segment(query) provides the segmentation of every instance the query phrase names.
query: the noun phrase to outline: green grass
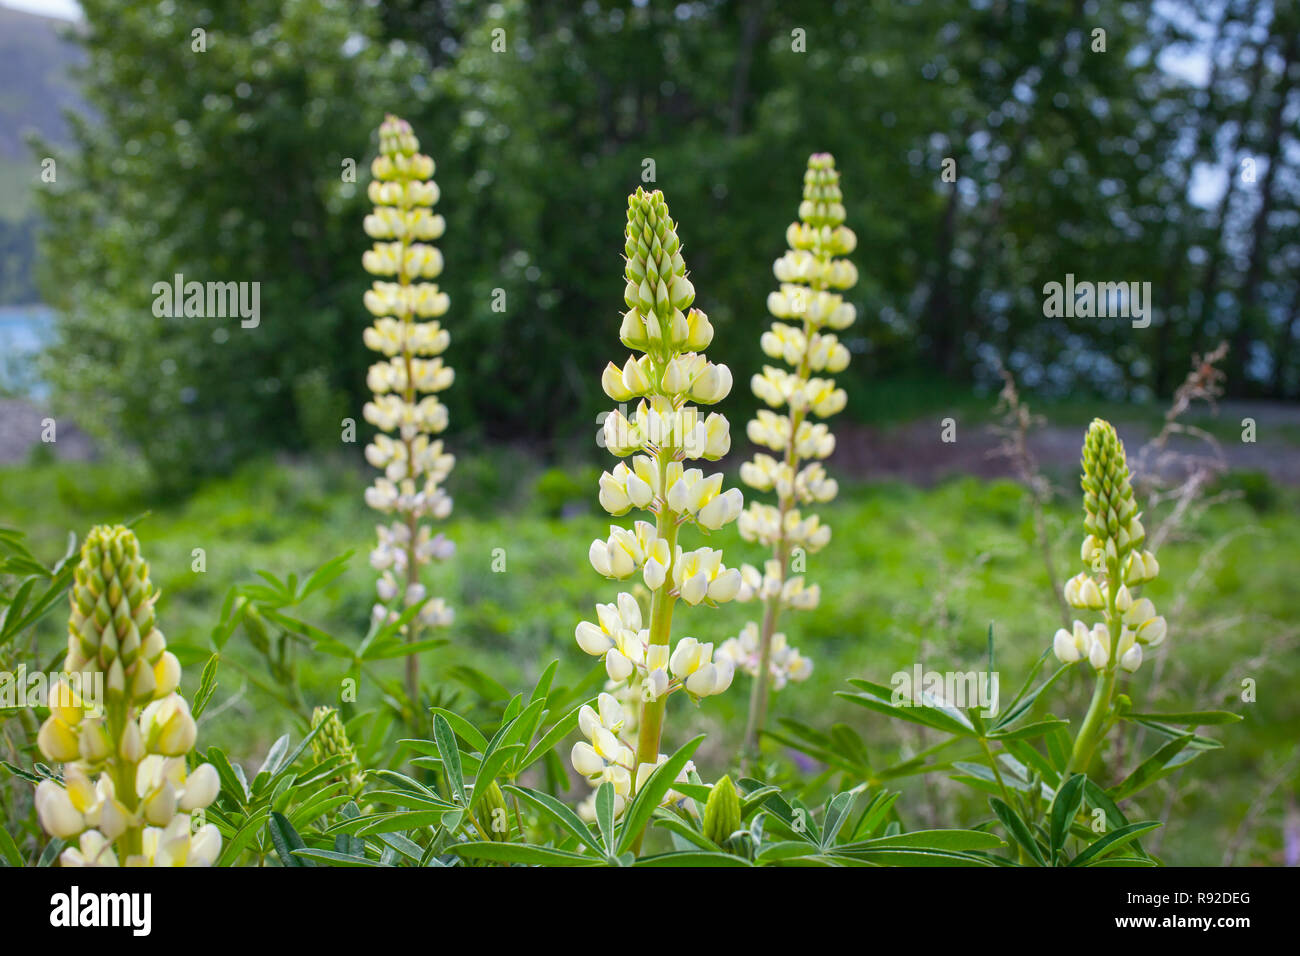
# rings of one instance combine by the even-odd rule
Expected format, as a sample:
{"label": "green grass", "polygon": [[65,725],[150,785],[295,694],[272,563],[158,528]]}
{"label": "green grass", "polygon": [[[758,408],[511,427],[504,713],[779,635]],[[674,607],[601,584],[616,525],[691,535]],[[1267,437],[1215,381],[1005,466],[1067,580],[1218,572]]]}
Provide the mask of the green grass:
{"label": "green grass", "polygon": [[[983,666],[989,623],[993,624],[1004,696],[1014,693],[1028,664],[1046,648],[1060,620],[1032,533],[1025,495],[1013,483],[959,479],[925,490],[895,483],[849,487],[823,514],[836,531],[830,547],[809,559],[808,576],[824,589],[821,608],[782,620],[789,639],[816,662],[812,678],[776,694],[773,711],[824,728],[843,721],[863,734],[879,767],[922,740],[834,696],[851,676],[882,681],[919,661],[928,669],[965,671]],[[1184,777],[1158,850],[1172,864],[1215,864],[1293,750],[1300,728],[1294,696],[1300,599],[1293,586],[1300,536],[1294,491],[1271,489],[1270,494],[1220,505],[1161,551],[1162,578],[1147,591],[1172,625],[1166,647],[1123,688],[1145,711],[1223,707],[1246,714],[1244,722],[1215,731],[1228,746],[1203,756]],[[355,551],[347,573],[303,608],[303,616],[349,644],[365,634],[374,576],[366,561],[376,520],[360,500],[368,475],[353,465],[263,463],[206,486],[189,499],[148,512],[149,495],[132,472],[109,465],[32,465],[0,471],[0,522],[25,529],[43,559],[61,555],[69,529],[81,535],[93,522],[133,520],[162,592],[160,622],[170,641],[199,661],[228,587],[254,579],[256,569],[302,574],[343,551]],[[449,646],[422,656],[425,679],[438,684],[455,664],[479,668],[513,691],[526,688],[550,660],[559,658],[562,678],[576,680],[593,666],[572,640],[575,624],[619,589],[597,577],[585,559],[589,541],[608,532],[609,518],[595,512],[593,475],[543,470],[526,459],[500,453],[461,461],[455,476],[456,513],[446,527],[460,551],[430,582],[458,611]],[[223,665],[217,694],[201,725],[202,739],[252,763],[294,722],[232,666]],[[732,758],[744,721],[749,681],[740,676],[732,690],[697,709],[682,699],[670,703],[666,748],[701,730],[710,735],[698,759],[706,779],[721,773]],[[908,784],[902,810],[910,826],[969,824],[981,816],[981,802],[957,783]],[[1284,803],[1297,795],[1293,774],[1256,811],[1236,861],[1280,862]],[[720,643],[755,613],[752,606],[731,604],[717,610],[682,607],[674,622],[674,633]],[[1080,534],[1077,501],[1065,499],[1048,514],[1057,566],[1073,574]],[[336,658],[302,657],[301,681],[309,705],[336,701],[344,666]],[[1067,698],[1052,701],[1056,714],[1079,720],[1091,689],[1082,668],[1061,683]],[[764,555],[729,529],[709,541],[724,548],[729,564],[761,561]],[[1132,811],[1138,819],[1163,815],[1167,788],[1158,788]],[[256,670],[260,660],[238,635],[228,648],[233,664]],[[58,653],[58,621],[50,620],[41,638],[42,658]],[[1239,702],[1244,679],[1255,680],[1257,703]],[[188,665],[183,689],[193,692],[200,668]],[[190,570],[196,548],[204,549],[206,572]],[[491,571],[495,549],[503,549],[507,569]],[[374,690],[362,687],[362,702],[373,702]]]}

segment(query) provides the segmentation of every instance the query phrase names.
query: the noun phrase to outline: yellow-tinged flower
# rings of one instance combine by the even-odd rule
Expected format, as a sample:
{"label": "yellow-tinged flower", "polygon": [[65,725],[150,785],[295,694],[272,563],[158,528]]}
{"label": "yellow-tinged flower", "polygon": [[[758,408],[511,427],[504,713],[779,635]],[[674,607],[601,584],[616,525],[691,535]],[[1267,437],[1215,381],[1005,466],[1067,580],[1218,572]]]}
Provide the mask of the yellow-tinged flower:
{"label": "yellow-tinged flower", "polygon": [[[440,193],[432,179],[434,160],[419,152],[419,143],[407,122],[389,115],[379,129],[379,154],[374,161],[368,195],[376,208],[363,222],[367,235],[376,240],[361,260],[367,272],[393,281],[376,280],[364,296],[364,306],[376,319],[363,335],[364,344],[384,357],[369,369],[367,384],[376,397],[363,407],[363,418],[380,430],[366,450],[366,461],[385,472],[365,494],[367,505],[384,513],[395,513],[400,521],[380,532],[380,544],[371,554],[371,563],[379,572],[393,569],[407,577],[406,586],[398,589],[390,574],[381,576],[376,586],[379,597],[372,616],[381,623],[400,618],[401,609],[388,606],[400,598],[403,608],[425,602],[417,616],[404,629],[410,637],[419,626],[446,626],[453,616],[442,599],[430,599],[419,580],[421,566],[450,557],[455,548],[440,535],[434,540],[424,520],[447,518],[453,503],[442,487],[455,461],[433,437],[448,428],[448,409],[435,395],[454,384],[454,372],[441,358],[451,339],[438,319],[449,310],[449,297],[432,280],[441,274],[445,263],[439,249],[429,243],[441,237],[446,222],[432,211]],[[408,692],[415,694],[413,674],[408,670]]]}
{"label": "yellow-tinged flower", "polygon": [[[741,588],[740,571],[723,566],[721,551],[705,548],[685,552],[676,539],[686,525],[708,534],[738,519],[744,510],[741,490],[724,488],[724,475],[685,465],[688,460],[718,460],[731,449],[730,425],[724,415],[699,409],[723,401],[734,385],[731,371],[704,355],[714,333],[706,314],[692,307],[696,291],[688,278],[680,240],[661,193],[639,190],[629,198],[625,236],[625,308],[619,330],[620,341],[635,353],[606,366],[600,379],[604,392],[621,406],[604,415],[600,442],[620,461],[600,476],[598,498],[603,508],[616,518],[635,509],[652,514],[654,522],[638,520],[629,528],[612,524],[607,539],[592,541],[587,555],[597,574],[622,581],[638,573],[651,594],[651,621],[631,593],[622,593],[615,604],[597,605],[597,621],[578,623],[574,636],[582,651],[603,660],[613,688],[622,695],[635,686],[642,713],[634,722],[640,735],[635,750],[618,738],[605,713],[615,697],[603,694],[601,712],[583,710],[582,724],[587,740],[574,745],[572,765],[595,785],[607,780],[615,785],[617,812],[662,758],[658,750],[664,697],[682,688],[695,699],[719,693],[731,683],[731,662],[712,660],[712,646],[686,639],[670,654],[671,618],[675,602],[714,604],[733,599]],[[588,802],[579,809],[585,815],[595,811]],[[641,719],[654,707],[654,720]]]}
{"label": "yellow-tinged flower", "polygon": [[707,600],[712,603],[724,603],[735,598],[741,586],[741,576],[738,569],[722,566],[722,551],[704,547],[686,553],[678,546],[673,563],[673,582],[680,598],[693,606]]}
{"label": "yellow-tinged flower", "polygon": [[[844,223],[846,214],[833,157],[822,152],[809,157],[799,218],[786,231],[787,250],[772,266],[780,287],[767,297],[768,311],[777,319],[759,339],[764,354],[790,368],[767,365],[750,379],[752,392],[766,404],[746,426],[749,441],[776,454],[758,453],[741,468],[741,480],[757,491],[775,493],[776,505],[753,500],[737,521],[741,536],[771,549],[773,557],[764,575],[753,569],[741,592],[742,600],[758,596],[769,606],[761,632],[755,625],[723,646],[755,680],[745,747],[752,754],[765,718],[768,684],[779,688],[795,674],[807,676],[812,663],[786,647],[784,636],[774,632],[781,609],[815,607],[820,593],[815,586],[787,589],[788,562],[795,549],[811,554],[829,543],[832,530],[815,515],[802,514],[801,506],[832,501],[839,488],[820,463],[835,450],[835,439],[824,419],[845,409],[848,394],[829,377],[847,368],[850,352],[835,333],[848,328],[856,320],[856,309],[842,294],[857,282],[857,269],[844,257],[856,248],[856,236]],[[752,634],[756,655],[752,663],[743,643]]]}
{"label": "yellow-tinged flower", "polygon": [[[197,729],[187,703],[177,692],[182,669],[155,623],[154,606],[157,599],[135,535],[124,527],[99,527],[88,533],[74,576],[69,623],[67,671],[103,675],[107,692],[102,715],[88,716],[88,710],[67,685],[56,685],[51,700],[51,713],[38,736],[38,745],[49,760],[64,764],[62,782],[47,778],[38,785],[35,800],[41,825],[52,835],[74,842],[60,857],[66,866],[149,865],[177,858],[173,849],[160,854],[146,849],[158,841],[150,833],[185,833],[183,858],[190,866],[213,863],[222,841],[214,826],[199,832],[196,853],[189,838],[192,812],[203,810],[216,799],[220,783],[214,768],[205,764],[187,773],[186,757],[194,746]],[[114,781],[131,781],[121,793]]]}
{"label": "yellow-tinged flower", "polygon": [[[1153,553],[1142,548],[1146,537],[1131,484],[1124,446],[1109,423],[1096,418],[1090,426],[1083,448],[1084,534],[1079,556],[1086,569],[1067,581],[1063,589],[1065,601],[1072,607],[1101,612],[1105,621],[1088,630],[1082,622],[1075,622],[1073,633],[1059,629],[1052,643],[1057,657],[1067,664],[1086,659],[1098,670],[1119,666],[1129,672],[1137,671],[1143,659],[1143,647],[1157,647],[1166,637],[1168,625],[1149,598],[1136,596],[1135,590],[1159,575],[1159,565]],[[1112,634],[1119,634],[1112,654]]]}

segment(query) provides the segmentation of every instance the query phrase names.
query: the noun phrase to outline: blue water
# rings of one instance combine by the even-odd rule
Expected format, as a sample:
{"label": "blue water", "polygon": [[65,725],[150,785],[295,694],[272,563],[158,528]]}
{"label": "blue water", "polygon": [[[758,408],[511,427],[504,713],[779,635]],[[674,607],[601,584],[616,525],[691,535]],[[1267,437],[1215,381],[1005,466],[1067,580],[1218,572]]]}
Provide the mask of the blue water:
{"label": "blue water", "polygon": [[35,358],[54,338],[53,310],[41,304],[15,306],[0,306],[0,391],[30,395],[39,397],[45,390],[37,375]]}

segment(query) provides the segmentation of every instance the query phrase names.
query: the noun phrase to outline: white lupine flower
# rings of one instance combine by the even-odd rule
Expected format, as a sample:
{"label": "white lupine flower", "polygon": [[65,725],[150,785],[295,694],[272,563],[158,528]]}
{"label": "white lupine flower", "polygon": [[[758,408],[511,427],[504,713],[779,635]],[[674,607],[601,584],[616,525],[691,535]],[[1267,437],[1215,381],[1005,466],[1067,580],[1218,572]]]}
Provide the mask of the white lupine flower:
{"label": "white lupine flower", "polygon": [[[429,208],[440,198],[438,188],[431,180],[433,161],[420,153],[410,125],[390,115],[380,127],[380,153],[371,165],[373,178],[366,191],[376,208],[364,221],[365,232],[376,241],[361,259],[366,272],[396,281],[376,280],[364,296],[364,306],[376,319],[363,335],[364,345],[385,357],[368,369],[367,386],[376,396],[363,407],[363,418],[380,430],[364,453],[369,464],[385,472],[364,495],[368,506],[383,513],[395,513],[400,520],[378,530],[379,543],[370,556],[371,566],[384,573],[375,586],[380,602],[372,613],[377,623],[397,620],[399,613],[388,605],[400,598],[408,607],[426,600],[427,593],[417,577],[420,566],[450,556],[452,548],[443,536],[434,537],[423,520],[447,518],[453,502],[441,487],[455,462],[432,437],[448,427],[448,408],[433,394],[452,386],[455,373],[441,358],[451,339],[437,318],[447,313],[450,301],[437,285],[421,280],[435,279],[443,270],[443,254],[428,242],[442,236],[446,222]],[[428,600],[406,630],[450,624],[453,616],[444,601]],[[400,588],[394,574],[409,577]]]}
{"label": "white lupine flower", "polygon": [[800,547],[811,553],[821,550],[830,541],[831,527],[822,524],[818,515],[811,515],[805,518],[798,509],[791,508],[782,515],[781,511],[776,507],[758,502],[750,502],[750,506],[739,515],[737,526],[743,538],[768,546],[774,546],[782,539],[787,545]]}
{"label": "white lupine flower", "polygon": [[701,644],[694,638],[686,637],[679,642],[670,659],[669,667],[673,676],[684,684],[685,688],[693,697],[700,698],[721,693],[729,687],[734,671],[734,664],[728,657],[713,662],[713,647],[711,643]]}
{"label": "white lupine flower", "polygon": [[89,806],[78,808],[69,792],[51,780],[44,780],[37,786],[35,800],[37,814],[43,828],[53,836],[69,840],[85,829],[86,823],[83,813]]}
{"label": "white lupine flower", "polygon": [[1064,590],[1067,603],[1076,608],[1098,610],[1106,608],[1106,598],[1096,580],[1083,572],[1066,582]]}
{"label": "white lupine flower", "polygon": [[79,837],[77,846],[66,849],[60,854],[60,864],[65,867],[118,867],[119,863],[110,840],[97,830],[85,830]]}
{"label": "white lupine flower", "polygon": [[668,541],[658,537],[654,524],[638,520],[631,531],[612,524],[607,540],[594,540],[589,549],[589,559],[594,569],[606,578],[626,579],[646,565],[647,560],[653,560],[666,568],[670,557]]}
{"label": "white lupine flower", "polygon": [[1141,664],[1143,654],[1141,645],[1137,641],[1134,632],[1125,628],[1122,633],[1117,649],[1117,658],[1120,666],[1130,672],[1135,672]]}
{"label": "white lupine flower", "polygon": [[597,623],[579,622],[575,634],[576,640],[582,649],[593,656],[600,657],[612,649],[621,648],[630,640],[641,640],[642,625],[640,608],[632,594],[624,592],[618,595],[616,603],[597,605]]}
{"label": "white lupine flower", "polygon": [[214,864],[220,852],[221,838],[215,825],[207,824],[191,835],[191,818],[187,815],[178,815],[165,827],[147,827],[142,834],[143,853],[130,856],[123,863],[127,866],[159,866],[206,867]]}
{"label": "white lupine flower", "polygon": [[714,549],[702,548],[684,553],[679,545],[673,564],[673,581],[680,597],[691,605],[696,605],[707,599],[715,603],[722,603],[734,599],[741,586],[741,575],[737,569],[728,569],[721,564],[722,552]]}
{"label": "white lupine flower", "polygon": [[1109,631],[1104,629],[1099,632],[1094,629],[1091,635],[1088,657],[1089,661],[1094,668],[1101,669],[1108,665],[1110,658],[1110,644]]}
{"label": "white lupine flower", "polygon": [[[1053,643],[1063,661],[1081,651],[1097,670],[1118,666],[1131,673],[1140,667],[1144,655],[1143,646],[1156,647],[1165,639],[1168,625],[1149,598],[1136,596],[1135,589],[1156,577],[1160,568],[1153,554],[1142,549],[1146,536],[1134,498],[1124,447],[1110,424],[1097,418],[1090,426],[1083,450],[1083,479],[1086,533],[1078,553],[1087,570],[1067,580],[1062,593],[1068,605],[1102,612],[1105,622],[1094,626],[1086,649],[1067,647],[1059,631]],[[1119,632],[1119,640],[1111,654],[1111,628]],[[1076,621],[1076,633],[1083,625]]]}
{"label": "white lupine flower", "polygon": [[[622,581],[639,573],[650,592],[655,621],[646,622],[631,593],[621,593],[616,604],[597,606],[597,621],[578,623],[574,636],[582,651],[602,659],[612,687],[647,714],[656,709],[654,722],[635,721],[644,729],[662,726],[663,698],[682,688],[697,698],[721,692],[731,682],[731,662],[716,662],[692,640],[679,642],[678,649],[697,647],[689,662],[670,652],[667,619],[675,601],[714,604],[734,598],[741,586],[740,572],[722,565],[722,552],[706,548],[686,552],[675,540],[685,524],[707,533],[738,519],[744,507],[740,489],[723,489],[724,476],[685,466],[689,460],[718,460],[730,450],[730,425],[722,414],[698,410],[726,398],[733,385],[731,370],[709,361],[704,353],[714,334],[706,315],[691,306],[695,290],[687,277],[677,233],[661,194],[638,191],[629,199],[623,315],[618,337],[634,353],[620,364],[609,362],[600,377],[604,393],[622,405],[604,415],[600,441],[620,461],[600,476],[598,498],[604,510],[618,517],[636,508],[655,515],[655,523],[636,521],[630,529],[611,524],[608,537],[592,542],[587,553],[593,568],[604,577]],[[587,707],[580,712],[580,725],[587,739],[573,746],[572,763],[595,787],[608,780],[615,784],[617,813],[658,763],[641,759],[619,740],[610,714],[617,698],[605,694],[599,712]],[[585,819],[595,813],[590,799],[578,807]],[[643,758],[652,752],[650,742],[639,740]]]}
{"label": "white lupine flower", "polygon": [[[35,803],[39,820],[46,831],[73,844],[60,857],[65,866],[88,866],[156,863],[154,857],[136,853],[124,862],[120,854],[148,843],[151,829],[190,826],[190,811],[201,811],[216,799],[220,779],[207,763],[187,774],[185,761],[195,742],[197,727],[186,700],[177,693],[182,667],[156,626],[154,606],[157,598],[135,536],[127,528],[99,526],[86,535],[73,585],[66,670],[103,676],[109,691],[102,713],[93,717],[66,685],[57,682],[51,691],[50,714],[37,739],[45,758],[63,765],[61,782],[46,778],[36,788]],[[120,795],[119,785],[132,791]]]}
{"label": "white lupine flower", "polygon": [[585,704],[579,711],[579,727],[586,740],[575,743],[570,754],[572,764],[579,773],[595,782],[609,780],[615,784],[616,793],[622,796],[630,795],[630,768],[635,758],[632,749],[619,738],[619,731],[623,728],[625,721],[621,705],[611,694],[602,693],[598,699],[599,711]]}
{"label": "white lupine flower", "polygon": [[[757,623],[751,621],[747,623],[738,635],[725,641],[714,654],[714,661],[728,661],[734,669],[742,671],[752,677],[757,677],[761,664],[761,651],[760,632]],[[769,674],[774,689],[781,690],[789,681],[805,681],[812,671],[812,662],[788,645],[786,637],[782,632],[777,632],[772,635],[769,654]]]}
{"label": "white lupine flower", "polygon": [[[845,329],[856,319],[856,310],[841,293],[856,282],[857,272],[852,263],[839,258],[856,248],[856,236],[843,223],[845,213],[833,158],[828,154],[814,154],[809,161],[799,219],[785,231],[789,249],[773,263],[773,273],[781,285],[767,297],[768,309],[777,320],[759,339],[764,355],[784,362],[789,368],[767,365],[750,379],[752,392],[769,407],[758,410],[745,429],[750,442],[762,449],[739,471],[742,481],[758,491],[774,493],[776,504],[751,500],[736,521],[741,537],[773,551],[763,572],[746,565],[737,597],[742,600],[762,600],[769,608],[763,632],[755,624],[724,644],[726,655],[762,683],[778,687],[811,671],[811,663],[792,649],[771,625],[782,608],[810,609],[819,603],[820,589],[790,575],[784,564],[796,550],[812,554],[829,544],[832,530],[815,514],[803,514],[800,507],[834,500],[839,487],[820,462],[835,450],[835,439],[826,423],[810,421],[810,417],[827,418],[845,409],[848,395],[830,377],[848,367],[849,351],[831,331]],[[755,750],[763,712],[753,713],[745,744],[747,751]],[[773,662],[765,673],[758,660]]]}
{"label": "white lupine flower", "polygon": [[782,586],[781,593],[781,601],[783,606],[799,610],[814,610],[820,603],[820,584],[806,585],[803,576],[795,576],[787,579]]}

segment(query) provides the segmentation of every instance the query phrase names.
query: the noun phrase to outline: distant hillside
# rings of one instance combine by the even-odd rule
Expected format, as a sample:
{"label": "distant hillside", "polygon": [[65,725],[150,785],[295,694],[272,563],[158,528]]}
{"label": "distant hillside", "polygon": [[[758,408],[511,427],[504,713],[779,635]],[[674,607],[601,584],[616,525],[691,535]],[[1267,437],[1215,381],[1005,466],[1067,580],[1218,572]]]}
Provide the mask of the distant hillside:
{"label": "distant hillside", "polygon": [[83,60],[80,49],[63,37],[76,27],[66,21],[0,7],[0,304],[32,302],[38,297],[31,279],[36,226],[31,191],[38,186],[39,163],[27,147],[26,136],[35,132],[59,145],[70,138],[63,110],[81,108],[71,70]]}
{"label": "distant hillside", "polygon": [[76,27],[66,21],[49,18],[0,6],[0,160],[23,159],[27,153],[24,137],[31,132],[39,132],[57,142],[67,141],[67,127],[62,115],[64,108],[80,106],[70,69],[82,61],[81,49],[62,38]]}

